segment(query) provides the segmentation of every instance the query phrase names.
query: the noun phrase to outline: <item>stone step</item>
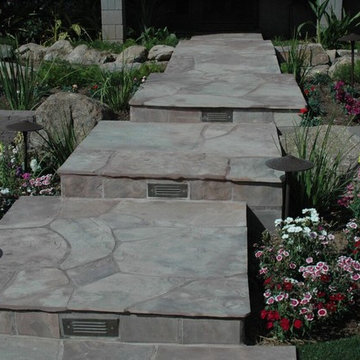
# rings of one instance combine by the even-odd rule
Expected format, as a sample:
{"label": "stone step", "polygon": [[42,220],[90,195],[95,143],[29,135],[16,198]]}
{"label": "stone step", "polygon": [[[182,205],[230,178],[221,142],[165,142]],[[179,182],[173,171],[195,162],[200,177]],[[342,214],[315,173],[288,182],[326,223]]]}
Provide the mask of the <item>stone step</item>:
{"label": "stone step", "polygon": [[96,360],[100,359],[113,360],[189,360],[243,360],[247,359],[256,360],[296,360],[296,348],[292,346],[215,346],[203,345],[191,346],[159,344],[131,344],[115,341],[98,340],[90,339],[64,340],[48,339],[20,336],[8,336],[0,335],[0,351],[2,360]]}
{"label": "stone step", "polygon": [[271,42],[262,40],[258,34],[247,36],[243,34],[219,34],[209,36],[200,36],[187,40],[181,41],[176,48],[164,74],[152,74],[147,81],[136,93],[130,102],[131,107],[130,114],[131,121],[142,122],[203,122],[266,123],[271,122],[280,123],[282,127],[291,125],[298,120],[297,112],[307,104],[292,74],[281,74],[274,48]]}
{"label": "stone step", "polygon": [[[114,336],[130,342],[202,343],[240,344],[244,336],[243,321],[250,311],[247,271],[247,247],[246,204],[241,202],[207,201],[172,201],[84,199],[45,197],[23,197],[18,200],[0,222],[0,248],[5,252],[0,261],[0,333],[52,337],[67,336],[67,326],[102,335],[108,331]],[[89,318],[96,324],[88,328]]]}
{"label": "stone step", "polygon": [[142,123],[102,121],[79,146],[58,171],[61,177],[62,194],[66,197],[111,198],[146,198],[153,199],[160,196],[167,196],[175,200],[177,197],[183,200],[222,200],[245,201],[254,212],[262,216],[261,221],[267,226],[281,215],[282,199],[282,183],[280,179],[282,173],[271,170],[264,164],[267,159],[279,156],[279,145],[276,127],[272,124],[182,124]]}

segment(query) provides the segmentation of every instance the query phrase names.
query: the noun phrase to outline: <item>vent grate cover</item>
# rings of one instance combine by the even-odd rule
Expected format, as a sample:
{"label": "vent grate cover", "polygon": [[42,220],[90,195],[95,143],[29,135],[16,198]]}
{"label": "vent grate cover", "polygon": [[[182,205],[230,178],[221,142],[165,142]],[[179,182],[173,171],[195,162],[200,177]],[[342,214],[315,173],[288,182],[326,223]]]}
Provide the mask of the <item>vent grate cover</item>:
{"label": "vent grate cover", "polygon": [[118,332],[119,324],[117,319],[107,319],[103,320],[97,319],[62,319],[62,323],[63,333],[64,336],[83,336],[106,337],[118,337]]}
{"label": "vent grate cover", "polygon": [[161,198],[187,198],[188,196],[188,184],[160,184],[150,183],[152,184],[148,184],[148,197]]}
{"label": "vent grate cover", "polygon": [[222,111],[203,111],[202,114],[202,122],[233,122],[233,112],[228,110],[224,110]]}

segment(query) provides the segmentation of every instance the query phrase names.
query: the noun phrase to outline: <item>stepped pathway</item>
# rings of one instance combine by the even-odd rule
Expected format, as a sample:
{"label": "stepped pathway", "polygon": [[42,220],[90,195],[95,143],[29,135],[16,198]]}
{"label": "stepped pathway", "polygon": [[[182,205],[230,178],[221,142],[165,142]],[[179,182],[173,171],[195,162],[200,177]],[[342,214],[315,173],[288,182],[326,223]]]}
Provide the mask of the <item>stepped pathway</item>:
{"label": "stepped pathway", "polygon": [[[5,252],[0,264],[0,350],[2,360],[82,359],[163,360],[296,359],[295,348],[289,347],[244,346],[245,320],[250,313],[247,267],[248,226],[269,226],[281,213],[282,195],[281,174],[266,167],[265,160],[279,155],[276,127],[273,122],[275,111],[290,113],[300,107],[301,100],[290,78],[281,78],[272,47],[257,34],[231,34],[195,37],[180,44],[165,74],[155,75],[133,99],[132,122],[103,121],[84,140],[60,169],[62,197],[20,198],[0,222],[0,247]],[[221,103],[229,123],[224,123],[223,113],[203,112],[215,102],[214,109]],[[150,94],[157,105],[134,103]],[[174,100],[175,107],[166,101],[161,106],[163,96]],[[168,85],[153,86],[165,79]],[[200,112],[202,123],[193,113]],[[179,90],[178,94],[170,88],[174,85]],[[277,98],[277,105],[270,103]]]}
{"label": "stepped pathway", "polygon": [[193,122],[210,121],[242,123],[263,123],[274,122],[280,126],[290,126],[297,120],[297,113],[306,103],[292,75],[281,74],[273,45],[270,41],[264,41],[260,35],[223,34],[198,37],[182,41],[177,47],[164,74],[152,74],[144,85],[131,100],[131,121],[144,122]]}

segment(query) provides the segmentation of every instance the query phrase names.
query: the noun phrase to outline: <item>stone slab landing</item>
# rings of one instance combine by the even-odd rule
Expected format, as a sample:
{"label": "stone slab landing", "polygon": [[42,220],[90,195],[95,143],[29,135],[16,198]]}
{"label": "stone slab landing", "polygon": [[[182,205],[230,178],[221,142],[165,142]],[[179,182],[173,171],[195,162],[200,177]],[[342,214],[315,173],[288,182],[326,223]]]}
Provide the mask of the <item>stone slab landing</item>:
{"label": "stone slab landing", "polygon": [[181,41],[176,48],[164,74],[153,74],[136,93],[130,102],[131,107],[130,114],[131,121],[144,122],[230,122],[238,123],[273,122],[290,126],[298,120],[297,114],[301,108],[305,107],[306,102],[293,76],[289,74],[281,74],[272,41],[265,41],[257,34],[250,34],[246,36],[242,34],[218,34],[209,36],[196,36],[189,40]]}
{"label": "stone slab landing", "polygon": [[267,159],[279,156],[277,131],[274,124],[185,124],[141,123],[102,121],[78,147],[58,171],[61,177],[62,195],[66,197],[109,198],[137,198],[150,199],[165,197],[189,201],[196,200],[220,200],[245,201],[252,210],[260,216],[262,222],[267,226],[281,215],[282,193],[281,173],[270,169],[264,164]]}
{"label": "stone slab landing", "polygon": [[0,246],[4,253],[0,266],[0,333],[54,337],[60,337],[64,329],[64,319],[73,319],[85,321],[90,318],[100,320],[112,319],[116,323],[120,323],[118,331],[122,341],[137,342],[204,343],[239,344],[243,336],[243,320],[250,312],[247,278],[247,247],[246,206],[243,202],[201,201],[194,202],[176,201],[77,199],[49,197],[24,197],[17,201],[0,223]]}

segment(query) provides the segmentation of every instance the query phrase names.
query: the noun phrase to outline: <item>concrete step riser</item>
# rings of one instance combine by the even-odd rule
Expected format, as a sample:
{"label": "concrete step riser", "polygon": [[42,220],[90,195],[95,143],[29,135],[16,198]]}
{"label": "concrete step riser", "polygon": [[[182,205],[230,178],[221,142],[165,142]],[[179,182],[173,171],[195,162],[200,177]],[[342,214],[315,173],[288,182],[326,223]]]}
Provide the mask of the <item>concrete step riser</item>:
{"label": "concrete step riser", "polygon": [[[129,343],[157,343],[188,344],[237,345],[242,344],[244,339],[244,324],[243,319],[205,319],[173,317],[143,316],[120,314],[90,313],[52,313],[24,311],[20,312],[12,311],[1,311],[0,316],[0,329],[2,334],[29,336],[58,339],[62,338],[95,337],[103,337],[117,339]],[[110,320],[107,327],[109,331],[102,331],[103,327],[99,325],[90,325],[85,328],[81,326],[82,331],[73,329],[72,325],[73,320],[85,322],[91,320],[100,324]],[[93,333],[92,337],[89,332]]]}

